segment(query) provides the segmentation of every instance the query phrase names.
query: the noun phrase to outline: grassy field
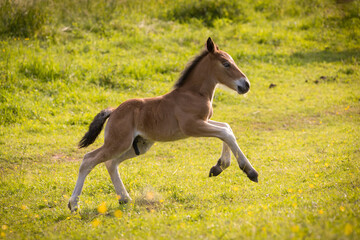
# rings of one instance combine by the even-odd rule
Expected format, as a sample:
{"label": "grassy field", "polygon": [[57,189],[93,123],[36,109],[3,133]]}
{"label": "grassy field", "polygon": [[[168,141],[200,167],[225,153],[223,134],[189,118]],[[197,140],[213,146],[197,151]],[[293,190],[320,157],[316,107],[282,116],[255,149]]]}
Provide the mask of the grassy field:
{"label": "grassy field", "polygon": [[[360,239],[360,66],[360,2],[327,0],[275,0],[237,1],[233,0],[129,1],[62,0],[16,1],[5,0],[0,3],[0,239],[320,239]],[[216,139],[194,138],[176,142],[156,143],[147,154],[122,163],[118,169],[134,202],[119,207],[114,189],[104,165],[97,166],[88,176],[80,200],[81,212],[70,214],[67,203],[74,187],[82,157],[87,152],[102,145],[103,136],[87,149],[78,149],[77,144],[95,115],[101,110],[109,106],[115,107],[128,98],[157,96],[168,92],[189,60],[201,51],[209,35],[224,50],[229,53],[251,82],[251,91],[243,97],[221,86],[217,89],[214,100],[214,115],[212,119],[230,124],[237,138],[239,145],[259,174],[259,184],[253,183],[240,170],[232,157],[232,165],[217,178],[208,178],[209,171],[221,154],[221,141]]]}

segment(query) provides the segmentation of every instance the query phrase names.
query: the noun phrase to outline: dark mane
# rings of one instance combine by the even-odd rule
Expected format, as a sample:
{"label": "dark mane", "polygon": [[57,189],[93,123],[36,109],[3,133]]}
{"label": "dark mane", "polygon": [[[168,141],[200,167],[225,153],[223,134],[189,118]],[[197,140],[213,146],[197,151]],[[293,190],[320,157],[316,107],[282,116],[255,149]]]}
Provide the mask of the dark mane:
{"label": "dark mane", "polygon": [[186,80],[189,76],[192,71],[197,65],[209,52],[206,50],[205,50],[202,52],[197,56],[190,62],[189,62],[187,66],[182,72],[180,77],[177,81],[174,86],[175,88],[179,88],[179,87],[183,86]]}

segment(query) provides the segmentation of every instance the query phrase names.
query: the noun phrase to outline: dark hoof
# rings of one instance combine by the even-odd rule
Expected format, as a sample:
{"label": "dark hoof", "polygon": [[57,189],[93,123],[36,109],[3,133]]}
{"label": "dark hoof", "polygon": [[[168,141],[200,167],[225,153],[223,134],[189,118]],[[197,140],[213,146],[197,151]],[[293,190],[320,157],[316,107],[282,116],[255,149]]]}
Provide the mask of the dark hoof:
{"label": "dark hoof", "polygon": [[218,176],[223,170],[217,165],[216,165],[212,167],[209,174],[209,177]]}
{"label": "dark hoof", "polygon": [[254,170],[250,170],[247,174],[248,178],[252,181],[257,183],[258,181],[258,173]]}
{"label": "dark hoof", "polygon": [[78,206],[77,205],[73,208],[71,207],[70,200],[68,203],[68,207],[71,212],[77,212],[78,210]]}
{"label": "dark hoof", "polygon": [[127,199],[120,199],[119,202],[120,205],[123,205],[128,203],[130,201]]}

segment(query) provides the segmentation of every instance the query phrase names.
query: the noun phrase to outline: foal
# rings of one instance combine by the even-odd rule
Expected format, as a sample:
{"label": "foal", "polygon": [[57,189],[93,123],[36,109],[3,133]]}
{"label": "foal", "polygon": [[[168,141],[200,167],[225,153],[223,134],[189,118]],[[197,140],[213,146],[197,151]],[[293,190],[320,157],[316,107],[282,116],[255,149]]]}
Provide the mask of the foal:
{"label": "foal", "polygon": [[258,174],[240,149],[230,126],[226,123],[218,122],[210,120],[213,112],[212,102],[216,85],[220,83],[242,94],[249,91],[250,85],[247,78],[236,65],[231,56],[217,47],[210,37],[206,44],[206,49],[198,56],[193,61],[184,71],[175,85],[174,90],[160,97],[127,100],[115,109],[109,108],[102,111],[95,117],[87,132],[79,143],[79,147],[85,147],[93,143],[101,131],[107,118],[109,118],[105,131],[104,144],[99,148],[86,154],[81,164],[76,185],[68,204],[71,211],[76,211],[78,207],[77,202],[82,190],[85,178],[97,164],[104,162],[109,173],[119,199],[120,204],[126,203],[132,199],[126,190],[118,172],[118,164],[125,160],[147,152],[155,141],[172,141],[192,137],[216,137],[223,141],[222,154],[216,165],[211,168],[209,176],[217,176],[230,165],[231,151],[237,159],[240,169],[244,171],[250,180],[258,182]]}

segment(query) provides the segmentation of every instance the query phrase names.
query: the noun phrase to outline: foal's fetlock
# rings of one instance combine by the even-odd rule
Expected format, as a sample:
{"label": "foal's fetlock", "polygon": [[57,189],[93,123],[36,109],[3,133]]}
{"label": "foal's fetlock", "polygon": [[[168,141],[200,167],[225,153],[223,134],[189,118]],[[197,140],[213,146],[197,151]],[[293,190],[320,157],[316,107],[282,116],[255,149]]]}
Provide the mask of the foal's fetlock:
{"label": "foal's fetlock", "polygon": [[257,183],[258,181],[258,174],[256,170],[255,169],[251,169],[251,170],[247,172],[247,175],[250,180]]}

